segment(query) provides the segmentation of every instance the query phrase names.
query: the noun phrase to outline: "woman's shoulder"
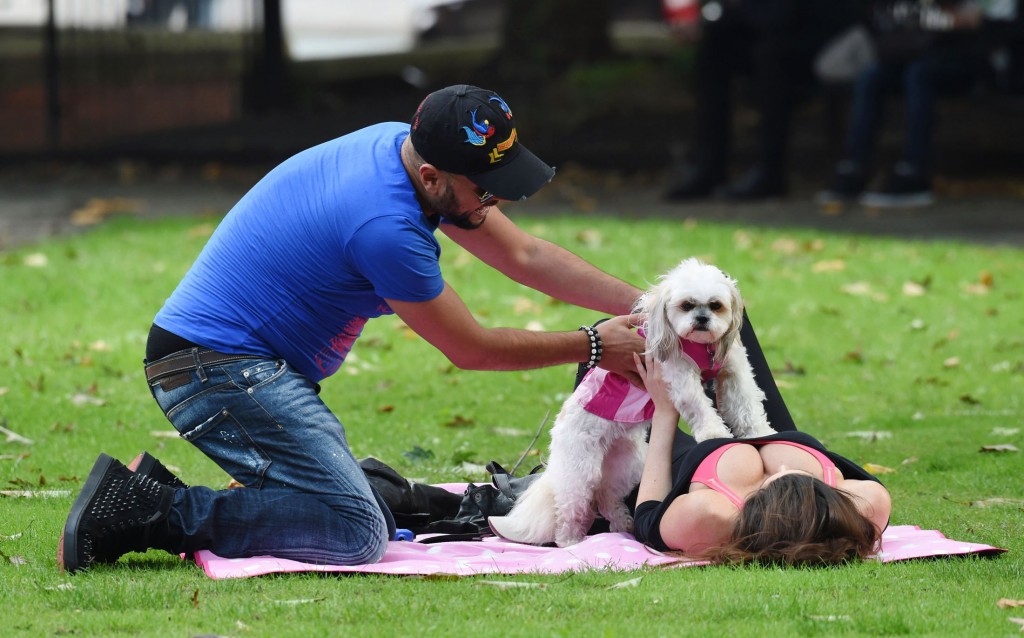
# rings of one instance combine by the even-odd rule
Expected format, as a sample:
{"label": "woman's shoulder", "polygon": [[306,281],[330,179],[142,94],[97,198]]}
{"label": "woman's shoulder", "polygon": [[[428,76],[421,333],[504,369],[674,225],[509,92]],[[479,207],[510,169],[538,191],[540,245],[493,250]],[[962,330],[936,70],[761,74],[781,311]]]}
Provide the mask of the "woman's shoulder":
{"label": "woman's shoulder", "polygon": [[673,500],[660,521],[659,530],[663,541],[667,547],[686,552],[701,551],[709,547],[719,545],[730,538],[739,512],[738,508],[724,495],[709,489],[700,489],[680,496]]}

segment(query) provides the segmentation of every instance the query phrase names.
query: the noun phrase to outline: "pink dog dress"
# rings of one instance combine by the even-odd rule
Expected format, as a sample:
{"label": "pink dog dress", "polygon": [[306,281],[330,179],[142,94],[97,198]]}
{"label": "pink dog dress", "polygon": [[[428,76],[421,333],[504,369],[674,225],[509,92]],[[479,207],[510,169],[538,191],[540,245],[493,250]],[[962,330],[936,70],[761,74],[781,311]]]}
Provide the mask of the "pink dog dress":
{"label": "pink dog dress", "polygon": [[[593,368],[584,378],[574,393],[575,398],[587,412],[614,421],[626,423],[638,423],[650,420],[654,412],[654,404],[649,395],[644,389],[633,386],[625,377],[599,368]],[[714,346],[694,342],[679,338],[681,354],[700,369],[703,383],[716,377],[722,366],[722,362],[714,362]]]}

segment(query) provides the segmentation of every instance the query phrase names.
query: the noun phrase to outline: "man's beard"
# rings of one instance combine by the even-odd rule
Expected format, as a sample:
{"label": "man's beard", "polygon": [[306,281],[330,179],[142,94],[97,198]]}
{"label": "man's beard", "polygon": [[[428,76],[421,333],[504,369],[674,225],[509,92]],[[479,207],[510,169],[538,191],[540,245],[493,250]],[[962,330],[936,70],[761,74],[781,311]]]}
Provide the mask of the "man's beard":
{"label": "man's beard", "polygon": [[443,194],[436,198],[427,197],[427,203],[430,209],[451,224],[461,229],[472,230],[479,228],[485,221],[487,217],[479,218],[476,210],[465,213],[459,210],[454,188],[450,180],[446,184],[447,188]]}

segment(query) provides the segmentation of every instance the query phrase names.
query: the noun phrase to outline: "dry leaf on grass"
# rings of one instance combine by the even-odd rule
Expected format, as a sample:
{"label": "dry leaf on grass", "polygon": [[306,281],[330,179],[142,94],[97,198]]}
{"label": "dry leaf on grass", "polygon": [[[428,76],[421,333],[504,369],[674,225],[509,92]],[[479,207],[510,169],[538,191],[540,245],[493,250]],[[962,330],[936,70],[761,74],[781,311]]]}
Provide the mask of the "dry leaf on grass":
{"label": "dry leaf on grass", "polygon": [[863,466],[865,470],[874,475],[887,474],[896,472],[895,469],[880,465],[872,463],[867,463]]}
{"label": "dry leaf on grass", "polygon": [[546,584],[542,583],[528,582],[504,581],[499,581],[481,580],[476,583],[479,586],[494,587],[502,590],[507,589],[527,588],[530,589],[546,589]]}
{"label": "dry leaf on grass", "polygon": [[985,445],[980,448],[980,452],[1009,452],[1013,453],[1021,451],[1017,447],[1011,444],[999,444],[997,445]]}
{"label": "dry leaf on grass", "polygon": [[607,589],[615,589],[630,588],[639,586],[643,578],[642,576],[641,576],[614,584],[608,587]]}
{"label": "dry leaf on grass", "polygon": [[33,441],[2,426],[0,426],[0,434],[3,434],[5,438],[5,443],[19,443],[25,445],[31,445]]}
{"label": "dry leaf on grass", "polygon": [[847,437],[852,437],[859,438],[870,441],[874,441],[882,439],[888,439],[893,437],[892,432],[888,431],[851,431],[846,434]]}
{"label": "dry leaf on grass", "polygon": [[1018,505],[1024,505],[1024,499],[1015,499],[1009,498],[995,497],[993,498],[972,501],[968,504],[972,507],[977,507],[981,508],[993,506],[1005,505],[1009,505],[1013,506]]}
{"label": "dry leaf on grass", "polygon": [[1009,617],[1008,620],[1013,623],[1018,624],[1016,625],[1020,626],[1022,632],[1024,632],[1024,618],[1013,617]]}
{"label": "dry leaf on grass", "polygon": [[1017,600],[1005,598],[1001,598],[996,603],[998,607],[1003,608],[1007,608],[1024,607],[1024,600]]}
{"label": "dry leaf on grass", "polygon": [[0,490],[0,496],[5,497],[28,498],[48,498],[67,497],[71,495],[70,490],[6,490]]}

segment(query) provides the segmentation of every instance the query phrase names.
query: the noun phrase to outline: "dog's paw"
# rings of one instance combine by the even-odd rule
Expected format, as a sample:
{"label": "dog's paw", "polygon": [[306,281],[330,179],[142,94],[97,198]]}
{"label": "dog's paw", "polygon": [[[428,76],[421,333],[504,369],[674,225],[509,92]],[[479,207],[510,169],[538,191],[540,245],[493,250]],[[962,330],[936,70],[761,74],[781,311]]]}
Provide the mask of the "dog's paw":
{"label": "dog's paw", "polygon": [[627,515],[616,520],[609,520],[609,528],[611,532],[618,533],[633,533],[634,529],[634,519],[630,516]]}
{"label": "dog's paw", "polygon": [[719,426],[715,425],[702,427],[693,429],[693,438],[699,443],[709,439],[722,438],[734,438],[733,432],[723,424]]}

